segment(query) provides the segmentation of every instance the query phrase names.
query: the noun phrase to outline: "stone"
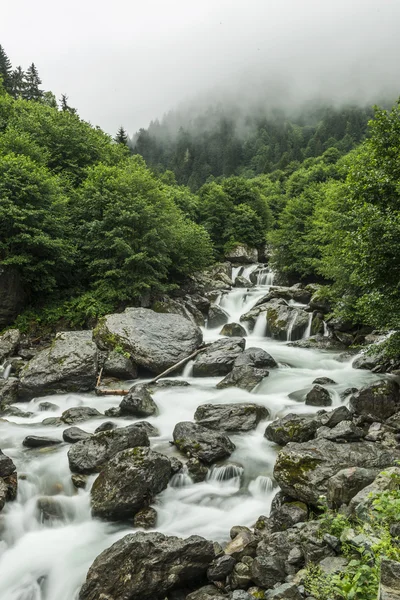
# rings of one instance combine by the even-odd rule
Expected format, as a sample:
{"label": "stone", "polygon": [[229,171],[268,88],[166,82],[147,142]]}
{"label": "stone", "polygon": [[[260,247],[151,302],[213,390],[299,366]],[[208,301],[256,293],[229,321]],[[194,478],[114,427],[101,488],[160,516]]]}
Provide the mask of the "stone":
{"label": "stone", "polygon": [[134,517],[133,522],[134,527],[146,529],[151,529],[156,527],[157,521],[157,511],[152,507],[147,507],[140,510],[136,513]]}
{"label": "stone", "polygon": [[42,411],[54,411],[59,409],[59,406],[53,403],[49,402],[40,402],[39,405],[39,410]]}
{"label": "stone", "polygon": [[121,451],[108,461],[93,484],[91,492],[91,504],[93,516],[111,520],[120,520],[132,518],[140,510],[147,508],[157,494],[166,488],[171,475],[171,464],[167,457],[146,447],[135,447]]}
{"label": "stone", "polygon": [[173,436],[175,446],[182,452],[193,458],[196,458],[207,464],[209,464],[228,457],[234,451],[235,446],[226,434],[213,431],[194,423],[188,422],[180,422],[174,427]]}
{"label": "stone", "polygon": [[210,329],[223,326],[227,323],[229,319],[229,315],[223,308],[216,304],[212,304],[209,309],[208,313],[207,322],[207,328]]}
{"label": "stone", "polygon": [[400,563],[394,560],[390,560],[386,557],[382,559],[380,573],[380,583],[379,600],[400,600]]}
{"label": "stone", "polygon": [[200,589],[193,592],[186,596],[185,595],[185,600],[219,600],[223,598],[227,598],[213,585],[208,585],[200,588]]}
{"label": "stone", "polygon": [[194,586],[202,583],[209,565],[214,557],[213,543],[198,536],[192,536],[186,539],[166,536],[160,533],[149,533],[140,532],[133,534],[129,534],[101,553],[94,561],[88,572],[86,580],[79,594],[79,600],[98,600],[102,598],[134,600],[163,600],[169,591],[183,588],[187,585]]}
{"label": "stone", "polygon": [[97,370],[97,348],[92,339],[92,331],[72,331],[57,334],[51,346],[41,351],[33,358],[27,364],[21,371],[20,380],[19,394],[22,399],[28,399],[39,396],[70,392],[84,392],[94,390],[96,384]]}
{"label": "stone", "polygon": [[343,421],[347,421],[351,420],[352,416],[350,412],[346,406],[342,405],[330,411],[318,411],[316,418],[319,422],[321,426],[333,428]]}
{"label": "stone", "polygon": [[149,392],[145,386],[135,386],[129,390],[128,394],[124,396],[119,406],[121,416],[127,415],[137,417],[139,418],[151,416],[157,413],[157,406]]}
{"label": "stone", "polygon": [[355,495],[371,483],[375,478],[378,472],[378,469],[374,469],[359,467],[350,467],[338,471],[334,476],[330,477],[327,486],[327,500],[330,505],[338,509],[343,504],[348,504]]}
{"label": "stone", "polygon": [[277,587],[272,590],[267,591],[265,595],[265,600],[303,600],[303,596],[300,593],[298,588],[296,584],[290,583],[285,583]]}
{"label": "stone", "polygon": [[130,357],[126,356],[122,353],[114,351],[110,351],[104,363],[103,370],[103,376],[114,377],[120,380],[129,380],[136,379],[138,375],[137,365],[134,364]]}
{"label": "stone", "polygon": [[330,406],[332,403],[332,399],[328,390],[317,384],[306,394],[305,404],[312,406]]}
{"label": "stone", "polygon": [[250,365],[245,365],[234,367],[232,371],[222,380],[216,385],[217,389],[223,389],[231,387],[236,387],[250,392],[265,378],[269,375],[269,371],[264,368],[256,368]]}
{"label": "stone", "polygon": [[75,407],[68,409],[62,413],[61,417],[61,421],[66,424],[71,425],[76,423],[80,423],[91,419],[101,417],[101,413],[95,408],[83,406],[81,407]]}
{"label": "stone", "polygon": [[109,431],[115,429],[116,429],[117,425],[111,421],[107,421],[105,422],[104,422],[95,429],[94,434],[99,433],[103,431]]}
{"label": "stone", "polygon": [[2,329],[13,322],[26,303],[27,296],[25,292],[22,277],[16,269],[0,266],[0,329]]}
{"label": "stone", "polygon": [[338,444],[325,439],[318,439],[302,443],[290,443],[279,452],[274,469],[274,476],[283,491],[294,498],[311,505],[316,506],[321,495],[327,496],[327,487],[329,478],[337,474],[340,470],[351,467],[376,468],[381,469],[391,465],[400,455],[400,450],[394,449],[389,449],[378,443],[362,441],[349,444]]}
{"label": "stone", "polygon": [[350,397],[350,409],[355,413],[359,415],[365,415],[373,418],[374,421],[383,422],[400,410],[400,389],[398,384],[393,380],[382,380],[365,386]]}
{"label": "stone", "polygon": [[232,536],[232,530],[230,536],[234,538],[225,546],[225,554],[231,556],[236,560],[243,560],[243,558],[249,556],[254,557],[256,553],[256,549],[259,541],[257,537],[246,527],[241,527],[236,536]]}
{"label": "stone", "polygon": [[[309,314],[303,310],[294,306],[290,306],[285,302],[280,299],[272,299],[266,304],[267,336],[276,339],[284,341],[289,340],[294,341],[302,339],[303,335],[307,329],[309,322]],[[314,322],[311,327],[311,333],[316,334]]]}
{"label": "stone", "polygon": [[289,413],[283,417],[274,421],[267,426],[264,435],[267,439],[281,446],[283,446],[291,442],[306,442],[314,438],[320,423],[318,419],[310,416],[303,416],[293,413]]}
{"label": "stone", "polygon": [[251,565],[253,561],[253,558],[248,556],[244,556],[242,561],[236,563],[231,573],[228,577],[228,584],[230,589],[244,589],[248,588],[251,582]]}
{"label": "stone", "polygon": [[301,502],[292,501],[290,502],[283,502],[279,509],[273,510],[271,509],[269,522],[270,524],[271,531],[284,531],[294,526],[295,524],[307,521],[308,517],[308,510],[307,505]]}
{"label": "stone", "polygon": [[220,332],[220,335],[228,337],[245,337],[247,336],[247,332],[245,328],[239,324],[237,323],[228,323],[223,326],[223,327]]}
{"label": "stone", "polygon": [[251,576],[253,582],[263,588],[268,589],[273,588],[278,583],[282,583],[286,576],[283,564],[276,556],[257,556],[252,563]]}
{"label": "stone", "polygon": [[242,403],[238,404],[207,404],[199,406],[195,412],[194,419],[201,426],[218,431],[234,432],[247,431],[255,429],[261,420],[266,419],[269,415],[269,411],[263,406],[253,403]]}
{"label": "stone", "polygon": [[118,428],[111,431],[104,431],[93,435],[89,438],[78,442],[71,447],[68,452],[68,460],[71,471],[75,473],[88,474],[99,472],[108,461],[118,453],[126,449],[133,448],[140,446],[149,446],[149,440],[146,432],[144,429],[133,424],[124,428]]}
{"label": "stone", "polygon": [[156,437],[160,435],[159,431],[155,426],[150,423],[146,421],[139,421],[134,423],[135,427],[140,429],[144,431],[149,437]]}
{"label": "stone", "polygon": [[206,479],[208,472],[208,468],[200,461],[196,458],[191,458],[186,462],[186,466],[189,475],[194,483],[198,483],[203,481]]}
{"label": "stone", "polygon": [[313,384],[324,385],[336,385],[336,382],[330,378],[328,377],[318,377],[312,382]]}
{"label": "stone", "polygon": [[207,570],[207,578],[211,581],[224,581],[227,576],[231,573],[236,563],[236,561],[232,556],[228,555],[224,555],[215,559],[211,564]]}
{"label": "stone", "polygon": [[52,446],[57,445],[62,443],[61,440],[50,438],[43,436],[26,436],[22,443],[24,447],[31,448],[38,448]]}
{"label": "stone", "polygon": [[17,329],[10,329],[3,333],[0,337],[0,364],[7,358],[14,355],[19,345],[21,338],[21,332]]}
{"label": "stone", "polygon": [[224,338],[212,343],[195,358],[193,366],[193,377],[200,377],[223,376],[232,370],[235,360],[243,351],[245,347],[245,338]]}
{"label": "stone", "polygon": [[[40,517],[40,522],[59,521],[63,521],[65,520],[67,508],[70,505],[62,505],[60,501],[56,497],[50,496],[44,496],[38,498],[36,502],[36,507]],[[72,518],[72,514],[68,515]],[[72,513],[71,510],[68,512]]]}
{"label": "stone", "polygon": [[78,489],[83,489],[86,487],[87,483],[87,477],[86,475],[76,474],[72,474],[71,476],[71,480],[74,486]]}
{"label": "stone", "polygon": [[257,347],[251,347],[246,349],[241,353],[237,357],[234,362],[234,367],[248,366],[252,366],[258,368],[275,368],[279,365],[275,360],[269,353],[262,349]]}
{"label": "stone", "polygon": [[331,429],[327,427],[322,427],[317,430],[317,439],[322,437],[328,440],[339,442],[352,442],[359,441],[365,436],[364,432],[361,428],[356,426],[352,421],[343,421]]}
{"label": "stone", "polygon": [[200,328],[181,315],[164,313],[157,313],[149,309],[141,308],[127,308],[123,313],[106,315],[100,322],[94,333],[94,338],[101,349],[114,349],[117,345],[130,354],[132,361],[152,373],[161,373],[193,353],[202,344],[202,334]]}
{"label": "stone", "polygon": [[226,253],[225,258],[229,261],[236,264],[252,264],[258,262],[258,253],[256,249],[245,244],[236,245],[233,249]]}
{"label": "stone", "polygon": [[235,278],[234,282],[234,286],[237,288],[250,288],[254,287],[254,284],[249,280],[243,276],[240,275]]}
{"label": "stone", "polygon": [[[400,479],[400,467],[389,466],[385,471],[380,472],[370,484],[363,487],[351,500],[349,504],[349,509],[352,516],[364,521],[368,521],[374,518],[371,514],[371,510],[375,497],[381,493],[380,492],[398,490]],[[374,446],[378,445],[376,442]]]}
{"label": "stone", "polygon": [[12,377],[10,377],[6,380],[0,380],[0,410],[4,410],[8,405],[12,404],[18,400],[19,379]]}
{"label": "stone", "polygon": [[68,443],[74,444],[82,440],[88,439],[92,435],[77,427],[69,427],[63,431],[63,440]]}

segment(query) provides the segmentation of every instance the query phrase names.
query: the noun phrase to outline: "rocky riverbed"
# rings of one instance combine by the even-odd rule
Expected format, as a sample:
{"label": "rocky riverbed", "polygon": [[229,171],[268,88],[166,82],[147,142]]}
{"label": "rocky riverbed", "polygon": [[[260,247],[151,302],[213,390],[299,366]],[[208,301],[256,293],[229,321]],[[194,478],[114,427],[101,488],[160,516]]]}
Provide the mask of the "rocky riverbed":
{"label": "rocky riverbed", "polygon": [[[316,286],[273,286],[273,276],[264,265],[223,263],[194,278],[191,285],[174,298],[162,298],[150,308],[127,308],[124,313],[106,316],[92,332],[62,332],[47,344],[32,348],[16,330],[0,336],[0,358],[2,362],[0,440],[0,599],[5,600],[197,600],[305,599],[304,567],[313,562],[325,568],[341,568],[340,539],[319,535],[319,523],[314,517],[321,494],[331,506],[359,515],[368,509],[369,493],[391,484],[381,471],[394,468],[400,457],[400,393],[396,378],[396,365],[384,365],[348,350],[355,341],[367,344],[375,339],[369,330],[353,330],[346,323],[324,321],[329,308],[320,303]],[[193,354],[193,358],[168,376],[153,382],[157,375]],[[100,373],[103,396],[94,393]]]}

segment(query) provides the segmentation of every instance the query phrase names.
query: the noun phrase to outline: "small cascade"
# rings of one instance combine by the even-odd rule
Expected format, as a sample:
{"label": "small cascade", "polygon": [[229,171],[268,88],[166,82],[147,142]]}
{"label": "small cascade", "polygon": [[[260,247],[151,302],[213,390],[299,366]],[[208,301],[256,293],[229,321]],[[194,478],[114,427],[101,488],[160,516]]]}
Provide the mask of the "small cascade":
{"label": "small cascade", "polygon": [[225,465],[215,466],[211,469],[207,475],[206,481],[216,481],[220,482],[233,480],[239,484],[244,471],[244,468],[240,465],[230,463]]}
{"label": "small cascade", "polygon": [[291,341],[292,339],[292,333],[298,314],[296,309],[294,312],[294,314],[290,322],[287,332],[287,341]]}
{"label": "small cascade", "polygon": [[182,373],[182,377],[185,378],[189,378],[193,376],[193,370],[194,360],[190,360],[184,367]]}
{"label": "small cascade", "polygon": [[270,286],[272,286],[274,281],[275,273],[271,271],[270,270],[267,274],[266,278],[265,285]]}
{"label": "small cascade", "polygon": [[323,321],[323,325],[324,329],[323,334],[324,337],[328,337],[329,336],[329,332],[328,327],[326,321]]}
{"label": "small cascade", "polygon": [[258,269],[258,264],[254,264],[243,267],[243,271],[239,274],[241,275],[247,279],[250,279],[251,274]]}
{"label": "small cascade", "polygon": [[254,496],[262,496],[269,495],[273,490],[273,483],[271,478],[267,476],[263,476],[259,475],[255,480],[251,481],[249,485],[249,489],[250,493]]}
{"label": "small cascade", "polygon": [[171,478],[170,483],[169,485],[174,488],[182,488],[193,484],[193,481],[188,473],[187,468],[188,467],[184,466],[181,472],[177,473]]}
{"label": "small cascade", "polygon": [[309,318],[307,328],[305,331],[305,333],[303,335],[303,339],[306,339],[310,337],[311,336],[311,332],[313,317],[313,313],[309,313]]}
{"label": "small cascade", "polygon": [[238,266],[240,267],[232,267],[232,273],[231,278],[234,283],[236,278],[237,277],[240,275],[243,275],[244,267],[242,266]]}
{"label": "small cascade", "polygon": [[5,380],[7,380],[9,376],[12,367],[11,363],[10,363],[6,360],[0,367],[0,378],[2,378]]}
{"label": "small cascade", "polygon": [[253,335],[257,337],[265,337],[267,332],[267,313],[265,312],[260,312],[260,313],[257,318],[253,331]]}
{"label": "small cascade", "polygon": [[[273,275],[270,271],[268,267],[263,267],[265,268],[260,269],[258,273],[257,280],[257,286],[269,285],[273,284],[268,282],[273,280]],[[271,276],[272,274],[272,278],[271,280]]]}

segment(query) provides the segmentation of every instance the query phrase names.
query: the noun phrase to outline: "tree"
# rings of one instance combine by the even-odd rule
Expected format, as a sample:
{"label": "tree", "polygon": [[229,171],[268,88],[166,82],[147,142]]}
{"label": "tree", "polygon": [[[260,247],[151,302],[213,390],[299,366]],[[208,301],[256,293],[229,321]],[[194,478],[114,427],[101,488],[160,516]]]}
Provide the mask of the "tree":
{"label": "tree", "polygon": [[116,141],[115,142],[128,146],[128,136],[126,130],[122,127],[124,126],[120,126],[114,139]]}
{"label": "tree", "polygon": [[16,99],[23,98],[25,93],[26,87],[25,74],[20,65],[12,72],[12,94]]}
{"label": "tree", "polygon": [[62,94],[60,101],[60,103],[61,111],[66,112],[68,112],[72,114],[76,114],[77,112],[77,110],[76,109],[69,106],[68,103],[68,97],[66,94]]}
{"label": "tree", "polygon": [[2,79],[4,88],[8,93],[12,94],[12,66],[11,62],[6,53],[3,47],[0,44],[0,76]]}
{"label": "tree", "polygon": [[25,88],[23,96],[25,100],[32,100],[37,101],[41,99],[43,95],[43,90],[41,90],[39,86],[42,84],[38,71],[34,63],[32,63],[28,68],[26,72],[25,81]]}

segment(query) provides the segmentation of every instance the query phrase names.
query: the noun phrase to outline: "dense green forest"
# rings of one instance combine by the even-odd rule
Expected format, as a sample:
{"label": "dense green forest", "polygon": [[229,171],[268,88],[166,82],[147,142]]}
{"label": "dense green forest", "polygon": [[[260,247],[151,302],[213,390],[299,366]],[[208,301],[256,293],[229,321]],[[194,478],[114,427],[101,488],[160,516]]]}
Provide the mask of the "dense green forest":
{"label": "dense green forest", "polygon": [[318,281],[325,284],[321,292],[333,302],[337,314],[356,323],[364,323],[380,329],[400,329],[400,212],[400,104],[391,109],[321,108],[293,120],[268,119],[251,121],[246,133],[235,131],[234,120],[219,119],[218,109],[211,120],[217,127],[207,128],[196,137],[194,131],[179,131],[175,141],[153,137],[154,129],[164,127],[155,123],[148,132],[140,131],[134,150],[144,155],[131,154],[125,130],[121,127],[115,139],[80,119],[76,110],[68,106],[66,95],[58,105],[52,93],[42,91],[38,72],[28,95],[28,75],[24,76],[22,88],[15,85],[16,75],[5,53],[0,46],[0,266],[18,271],[28,294],[28,307],[17,323],[23,328],[38,322],[55,322],[62,317],[67,326],[82,326],[106,312],[177,287],[186,276],[222,258],[226,250],[239,242],[262,248],[267,242],[272,252],[271,265],[290,281]]}

